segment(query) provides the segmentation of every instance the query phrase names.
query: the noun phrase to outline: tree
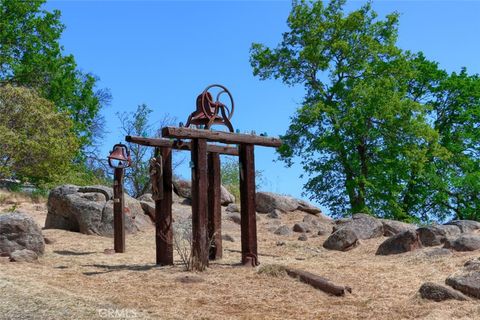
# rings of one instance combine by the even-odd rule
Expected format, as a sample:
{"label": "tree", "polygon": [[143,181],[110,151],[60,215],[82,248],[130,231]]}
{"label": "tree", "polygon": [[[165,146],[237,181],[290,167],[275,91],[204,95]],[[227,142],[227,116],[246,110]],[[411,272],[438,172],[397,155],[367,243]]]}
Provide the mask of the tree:
{"label": "tree", "polygon": [[[223,156],[221,160],[221,183],[230,193],[234,195],[236,200],[240,202],[240,168],[238,160],[238,157]],[[259,189],[261,185],[266,181],[261,170],[255,170],[256,189]]]}
{"label": "tree", "polygon": [[[129,149],[131,154],[132,163],[130,168],[125,173],[125,186],[130,195],[137,197],[148,192],[151,188],[149,170],[149,161],[154,155],[154,148],[148,147],[133,143],[126,143]],[[120,120],[122,133],[126,135],[148,137],[159,137],[162,127],[174,124],[177,120],[166,113],[158,123],[159,129],[155,131],[149,121],[150,115],[152,111],[145,103],[137,106],[135,112],[127,112],[116,114]],[[177,167],[184,160],[176,159],[173,163],[173,168]]]}
{"label": "tree", "polygon": [[326,204],[334,215],[343,215],[347,213],[364,212],[405,220],[412,218],[398,203],[405,191],[404,186],[408,182],[411,168],[423,172],[427,154],[439,156],[438,135],[426,122],[427,111],[421,104],[408,98],[409,81],[417,75],[410,62],[411,54],[402,52],[396,45],[398,21],[398,14],[394,13],[380,21],[369,3],[346,15],[342,12],[345,0],[333,0],[325,7],[321,1],[310,3],[295,0],[288,21],[289,31],[283,34],[283,39],[277,48],[271,49],[260,44],[252,44],[251,63],[255,74],[262,79],[279,78],[288,85],[305,85],[306,93],[303,104],[297,111],[286,134],[282,137],[285,143],[279,151],[282,158],[290,165],[294,156],[300,156],[303,167],[310,177],[305,187],[311,198]]}
{"label": "tree", "polygon": [[56,112],[52,103],[38,96],[34,90],[7,85],[0,87],[0,178],[8,178],[12,176],[21,180],[27,180],[42,186],[48,186],[54,183],[61,182],[71,179],[75,180],[72,174],[72,161],[77,151],[79,143],[71,129],[73,124],[66,113]]}
{"label": "tree", "polygon": [[369,3],[347,14],[343,12],[344,0],[334,0],[325,6],[320,2],[294,1],[288,21],[289,31],[283,34],[283,40],[274,50],[259,44],[252,44],[251,61],[254,73],[262,79],[279,78],[287,85],[305,85],[306,94],[302,105],[291,119],[291,123],[283,138],[285,143],[279,150],[281,158],[290,166],[295,156],[299,156],[304,169],[310,178],[304,188],[310,197],[328,205],[333,214],[342,215],[347,213],[364,212],[402,220],[422,220],[454,218],[479,219],[480,195],[480,76],[467,74],[466,69],[449,74],[419,53],[404,52],[396,46],[398,13],[387,15],[384,20],[379,19]]}
{"label": "tree", "polygon": [[82,149],[91,144],[93,139],[94,129],[98,121],[99,109],[110,100],[110,94],[105,90],[96,90],[97,79],[94,75],[80,72],[72,55],[64,55],[59,42],[64,26],[60,21],[60,12],[56,10],[51,12],[41,9],[45,0],[26,0],[22,1],[10,0],[1,0],[0,8],[0,83],[8,83],[20,86],[35,88],[40,96],[53,102],[56,110],[68,114],[73,124],[72,129],[79,140]]}

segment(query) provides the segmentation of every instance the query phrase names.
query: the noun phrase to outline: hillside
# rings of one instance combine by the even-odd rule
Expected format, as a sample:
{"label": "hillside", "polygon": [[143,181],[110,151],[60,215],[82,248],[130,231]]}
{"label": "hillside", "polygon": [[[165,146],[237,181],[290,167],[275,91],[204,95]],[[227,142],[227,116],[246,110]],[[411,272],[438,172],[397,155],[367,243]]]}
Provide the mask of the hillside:
{"label": "hillside", "polygon": [[[378,256],[374,254],[384,237],[362,241],[358,247],[346,252],[325,250],[322,246],[327,236],[309,237],[308,241],[298,241],[298,232],[284,237],[272,233],[272,227],[281,224],[291,225],[302,220],[306,213],[297,211],[282,215],[281,221],[261,215],[258,220],[258,241],[261,265],[257,268],[246,268],[238,265],[240,258],[240,226],[225,218],[223,222],[224,233],[231,235],[235,242],[224,241],[224,259],[212,263],[204,273],[184,272],[177,254],[175,267],[158,267],[154,265],[155,258],[154,227],[127,237],[127,252],[123,254],[106,254],[104,250],[113,248],[113,239],[59,230],[43,230],[44,236],[54,243],[46,245],[45,253],[37,263],[10,263],[7,258],[0,258],[0,319],[90,319],[113,318],[148,319],[480,319],[480,306],[478,300],[433,302],[421,299],[418,294],[419,287],[426,281],[444,283],[445,278],[462,268],[466,261],[479,256],[478,252],[454,252],[450,255],[431,255],[433,248],[426,248],[398,255]],[[330,296],[307,285],[288,277],[274,277],[256,272],[267,264],[279,264],[306,270],[323,276],[336,283],[352,287],[353,292],[343,297]],[[15,202],[16,210],[30,214],[40,226],[44,225],[47,210],[44,202],[32,203],[29,199],[18,198],[5,201],[0,205],[0,212],[10,209]],[[188,212],[191,207],[177,204],[175,212]]]}

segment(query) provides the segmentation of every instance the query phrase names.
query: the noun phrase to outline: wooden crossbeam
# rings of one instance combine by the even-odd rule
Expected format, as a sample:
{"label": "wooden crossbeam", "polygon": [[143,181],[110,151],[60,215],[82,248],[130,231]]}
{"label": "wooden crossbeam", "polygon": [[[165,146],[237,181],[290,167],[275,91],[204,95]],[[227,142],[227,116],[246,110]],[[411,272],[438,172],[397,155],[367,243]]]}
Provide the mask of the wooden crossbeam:
{"label": "wooden crossbeam", "polygon": [[203,139],[230,144],[249,144],[270,147],[279,147],[282,145],[282,141],[278,138],[261,136],[246,134],[242,134],[226,132],[197,129],[182,127],[164,127],[162,130],[162,136],[166,138],[193,139]]}
{"label": "wooden crossbeam", "polygon": [[[191,150],[191,143],[176,140],[172,140],[163,138],[150,138],[135,136],[126,136],[125,139],[128,142],[146,146],[157,147],[169,147],[176,150]],[[225,155],[229,155],[238,156],[238,148],[236,147],[225,146],[215,145],[209,144],[211,145],[207,145],[207,151]]]}

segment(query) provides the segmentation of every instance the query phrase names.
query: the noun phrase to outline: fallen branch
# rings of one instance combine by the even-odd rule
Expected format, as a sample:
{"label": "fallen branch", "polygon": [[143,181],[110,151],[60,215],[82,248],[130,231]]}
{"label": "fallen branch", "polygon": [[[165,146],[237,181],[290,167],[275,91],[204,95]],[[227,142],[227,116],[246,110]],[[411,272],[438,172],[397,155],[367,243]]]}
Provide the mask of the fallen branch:
{"label": "fallen branch", "polygon": [[341,296],[345,295],[346,290],[350,293],[353,292],[351,288],[347,286],[342,286],[336,285],[332,283],[327,279],[317,275],[305,271],[294,269],[286,268],[285,270],[290,277],[297,278],[301,281],[310,285],[315,288],[330,294],[337,296]]}

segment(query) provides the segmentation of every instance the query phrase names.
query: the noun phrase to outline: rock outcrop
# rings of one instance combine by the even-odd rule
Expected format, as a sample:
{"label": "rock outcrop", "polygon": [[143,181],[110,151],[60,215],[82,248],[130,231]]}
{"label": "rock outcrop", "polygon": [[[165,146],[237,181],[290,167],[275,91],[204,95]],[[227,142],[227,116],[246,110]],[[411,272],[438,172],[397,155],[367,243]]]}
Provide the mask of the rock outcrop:
{"label": "rock outcrop", "polygon": [[379,247],[375,255],[385,255],[398,254],[415,250],[421,248],[422,246],[420,242],[418,234],[414,231],[408,230],[401,233],[399,233],[385,240]]}
{"label": "rock outcrop", "polygon": [[457,251],[472,251],[479,250],[480,248],[480,235],[472,234],[462,234],[458,237],[453,239],[451,238],[446,240],[445,243],[444,248],[445,248]]}
{"label": "rock outcrop", "polygon": [[336,221],[337,225],[334,227],[334,231],[345,228],[350,229],[356,233],[358,239],[369,239],[383,236],[384,232],[383,226],[382,222],[378,219],[370,215],[366,214],[359,213],[353,215],[351,219],[344,219]]}
{"label": "rock outcrop", "polygon": [[382,219],[380,220],[383,225],[384,234],[383,235],[387,237],[390,237],[395,235],[409,230],[414,231],[418,228],[415,225],[402,222],[393,220],[386,219]]}
{"label": "rock outcrop", "polygon": [[[92,234],[104,236],[113,236],[113,191],[110,187],[100,186],[79,187],[72,185],[63,185],[52,190],[49,195],[47,204],[48,212],[45,224],[45,229],[60,229],[88,234]],[[147,227],[152,224],[150,218],[145,214],[139,201],[125,194],[125,229],[127,233],[134,233]]]}
{"label": "rock outcrop", "polygon": [[430,282],[426,282],[421,286],[419,290],[420,296],[424,299],[432,300],[438,302],[448,300],[457,300],[464,301],[468,299],[461,293],[451,288],[445,286]]}
{"label": "rock outcrop", "polygon": [[330,250],[347,251],[352,249],[356,247],[359,243],[359,239],[356,233],[353,229],[349,228],[341,228],[330,235],[324,243],[323,247]]}
{"label": "rock outcrop", "polygon": [[256,211],[260,213],[270,213],[275,210],[279,210],[285,213],[290,212],[297,210],[305,212],[311,214],[316,215],[325,220],[331,221],[332,219],[322,214],[321,210],[309,203],[303,200],[294,198],[290,196],[286,196],[270,192],[256,192]]}
{"label": "rock outcrop", "polygon": [[461,234],[460,228],[454,225],[434,225],[432,226],[422,227],[417,229],[417,233],[419,234],[420,240],[423,246],[437,246],[443,244],[449,237],[453,237],[457,236]]}
{"label": "rock outcrop", "polygon": [[45,245],[44,239],[40,228],[30,216],[24,213],[18,212],[11,212],[13,213],[1,214],[0,217],[0,256],[10,256],[13,252],[25,249],[32,251],[37,254],[40,255],[44,253]]}

